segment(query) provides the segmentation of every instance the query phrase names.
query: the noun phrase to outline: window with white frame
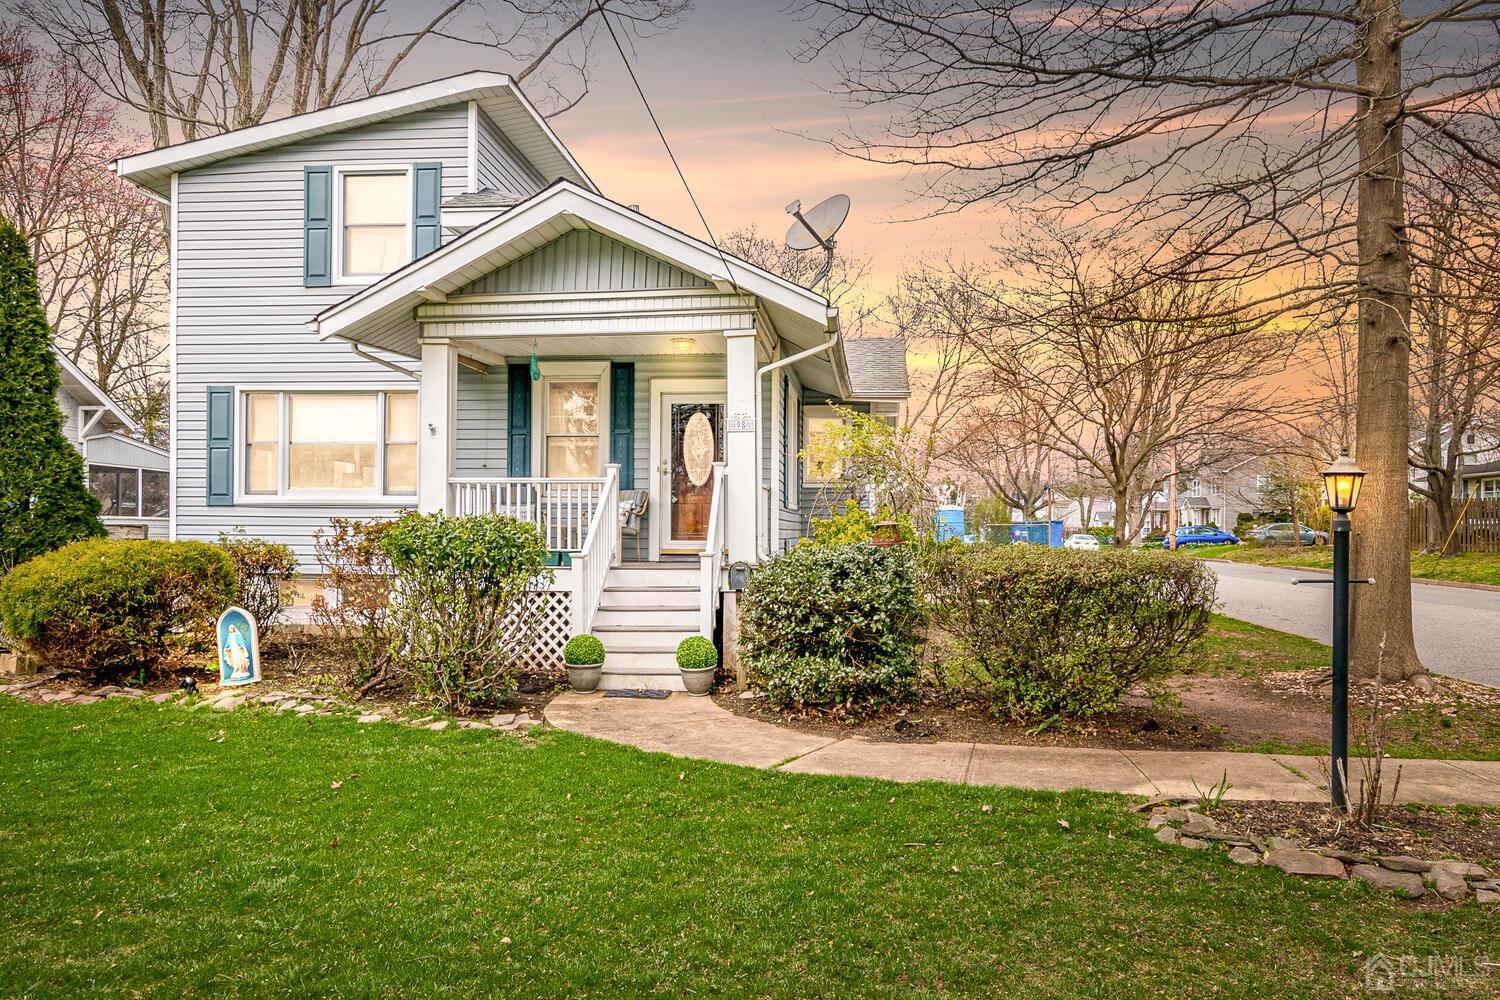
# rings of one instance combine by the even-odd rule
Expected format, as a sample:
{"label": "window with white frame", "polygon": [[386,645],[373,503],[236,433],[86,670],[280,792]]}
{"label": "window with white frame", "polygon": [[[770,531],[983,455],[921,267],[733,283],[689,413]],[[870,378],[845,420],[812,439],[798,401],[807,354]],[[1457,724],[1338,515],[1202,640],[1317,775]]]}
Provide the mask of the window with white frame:
{"label": "window with white frame", "polygon": [[251,392],[245,393],[244,492],[249,495],[337,494],[342,495],[413,495],[417,490],[417,393],[411,392],[357,391],[351,392]]}
{"label": "window with white frame", "polygon": [[599,379],[548,379],[546,389],[544,475],[558,478],[599,476],[601,467],[602,441],[600,411],[601,384]]}
{"label": "window with white frame", "polygon": [[410,216],[412,211],[409,172],[405,170],[378,171],[344,171],[340,173],[340,267],[342,276],[356,278],[388,275],[411,260]]}
{"label": "window with white frame", "polygon": [[1488,478],[1480,481],[1477,485],[1477,494],[1480,499],[1500,499],[1500,478]]}
{"label": "window with white frame", "polygon": [[145,470],[136,468],[90,465],[88,469],[88,482],[90,490],[100,500],[102,516],[133,517],[166,517],[168,508],[168,475],[165,471]]}
{"label": "window with white frame", "polygon": [[809,405],[803,407],[806,449],[808,457],[806,463],[806,480],[812,482],[821,482],[837,478],[839,471],[838,463],[818,459],[821,444],[825,450],[830,436],[838,433],[843,421],[834,408],[827,405]]}

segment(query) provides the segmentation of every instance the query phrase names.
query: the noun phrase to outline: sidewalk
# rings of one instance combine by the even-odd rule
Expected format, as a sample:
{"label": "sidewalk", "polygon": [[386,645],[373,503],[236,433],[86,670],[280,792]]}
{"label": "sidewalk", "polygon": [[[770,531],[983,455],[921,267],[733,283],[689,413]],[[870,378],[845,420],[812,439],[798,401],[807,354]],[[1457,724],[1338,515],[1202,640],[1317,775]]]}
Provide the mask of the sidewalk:
{"label": "sidewalk", "polygon": [[[1005,786],[1058,791],[1074,788],[1148,796],[1192,797],[1218,783],[1227,770],[1230,787],[1225,799],[1322,802],[1327,798],[1316,757],[1220,752],[1128,751],[952,743],[878,743],[855,737],[842,739],[811,735],[729,713],[709,700],[676,693],[663,700],[615,698],[568,692],[553,700],[546,710],[546,719],[559,728],[652,751],[754,767],[813,774],[862,776],[899,781],[931,780],[982,786]],[[1446,805],[1457,803],[1500,806],[1500,761],[1399,760],[1386,763],[1402,767],[1398,801]],[[1352,781],[1358,786],[1359,764],[1351,761]]]}

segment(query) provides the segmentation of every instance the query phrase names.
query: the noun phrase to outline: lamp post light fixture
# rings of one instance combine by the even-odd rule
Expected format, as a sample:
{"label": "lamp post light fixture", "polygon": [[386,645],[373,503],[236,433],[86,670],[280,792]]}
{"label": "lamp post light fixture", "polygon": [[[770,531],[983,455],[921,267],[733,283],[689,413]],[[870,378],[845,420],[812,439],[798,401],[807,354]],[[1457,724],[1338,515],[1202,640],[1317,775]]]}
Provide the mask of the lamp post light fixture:
{"label": "lamp post light fixture", "polygon": [[1322,471],[1327,502],[1333,513],[1331,538],[1333,550],[1332,723],[1330,764],[1332,806],[1341,812],[1347,810],[1348,740],[1348,651],[1349,629],[1349,549],[1351,525],[1349,514],[1355,507],[1365,472],[1343,451],[1331,465]]}

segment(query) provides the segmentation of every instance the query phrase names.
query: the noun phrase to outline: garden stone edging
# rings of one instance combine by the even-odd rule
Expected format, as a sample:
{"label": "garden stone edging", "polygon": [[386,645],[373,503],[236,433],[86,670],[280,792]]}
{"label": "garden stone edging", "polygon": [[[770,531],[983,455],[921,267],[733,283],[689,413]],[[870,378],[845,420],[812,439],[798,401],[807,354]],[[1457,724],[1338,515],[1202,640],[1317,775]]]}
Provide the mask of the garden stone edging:
{"label": "garden stone edging", "polygon": [[523,735],[543,722],[525,713],[500,713],[485,719],[448,719],[430,715],[419,718],[404,718],[393,713],[388,705],[373,709],[352,705],[335,698],[303,691],[271,691],[260,694],[242,688],[209,688],[192,697],[182,690],[159,692],[148,697],[145,690],[106,685],[91,691],[46,687],[50,677],[0,686],[0,694],[35,704],[55,706],[76,706],[93,704],[107,699],[146,700],[161,708],[179,707],[185,710],[227,712],[260,708],[275,713],[293,713],[304,719],[328,717],[352,718],[359,724],[392,723],[439,732],[451,728]]}
{"label": "garden stone edging", "polygon": [[1463,902],[1472,892],[1477,905],[1486,906],[1500,904],[1500,886],[1485,867],[1465,861],[1442,859],[1429,861],[1402,854],[1372,858],[1332,848],[1313,848],[1282,837],[1270,837],[1270,844],[1260,844],[1253,834],[1238,835],[1223,829],[1210,817],[1200,813],[1191,805],[1175,806],[1160,798],[1146,804],[1152,814],[1146,825],[1157,842],[1203,852],[1217,843],[1226,846],[1228,859],[1236,865],[1273,867],[1290,876],[1306,878],[1359,879],[1373,887],[1411,900],[1423,897],[1429,888],[1449,902]]}

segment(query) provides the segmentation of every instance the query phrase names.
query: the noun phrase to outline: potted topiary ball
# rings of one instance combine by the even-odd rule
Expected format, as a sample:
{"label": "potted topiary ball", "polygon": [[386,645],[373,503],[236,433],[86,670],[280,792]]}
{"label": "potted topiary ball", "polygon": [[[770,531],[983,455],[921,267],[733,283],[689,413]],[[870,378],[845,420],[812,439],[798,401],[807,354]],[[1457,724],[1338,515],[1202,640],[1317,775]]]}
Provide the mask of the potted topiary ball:
{"label": "potted topiary ball", "polygon": [[601,641],[593,635],[585,633],[573,636],[565,645],[563,654],[570,686],[575,692],[586,693],[595,691],[599,685],[602,668],[605,660],[605,651]]}
{"label": "potted topiary ball", "polygon": [[684,638],[676,650],[676,658],[685,689],[690,695],[703,696],[709,693],[718,661],[718,653],[712,641],[702,636],[695,636]]}

